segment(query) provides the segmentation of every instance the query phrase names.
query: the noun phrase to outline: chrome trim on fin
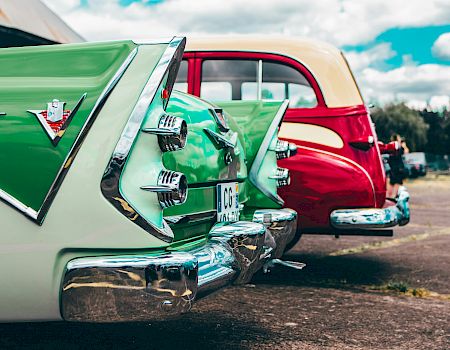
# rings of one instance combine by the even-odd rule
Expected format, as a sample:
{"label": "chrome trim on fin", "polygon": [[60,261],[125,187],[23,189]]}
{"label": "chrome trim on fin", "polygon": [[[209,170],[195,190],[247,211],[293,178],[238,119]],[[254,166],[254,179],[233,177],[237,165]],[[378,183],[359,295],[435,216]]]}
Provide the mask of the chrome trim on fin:
{"label": "chrome trim on fin", "polygon": [[269,148],[271,141],[276,129],[278,128],[287,109],[290,101],[285,99],[268,129],[256,156],[253,163],[249,173],[249,180],[264,194],[275,202],[280,205],[284,205],[284,201],[278,194],[274,195],[263,186],[258,177],[258,172],[262,162],[266,153]]}
{"label": "chrome trim on fin", "polygon": [[[169,74],[167,81],[167,88],[171,91],[182,57],[184,50],[186,39],[182,37],[174,37],[170,42],[144,87],[119,139],[114,150],[101,182],[101,189],[104,196],[120,213],[155,237],[167,243],[173,242],[173,234],[163,219],[163,227],[159,228],[141,216],[125,198],[121,194],[119,182],[127,160],[131,152],[132,147],[137,136],[140,131],[149,106],[152,102],[165,75]],[[130,211],[124,211],[124,203],[129,210]]]}

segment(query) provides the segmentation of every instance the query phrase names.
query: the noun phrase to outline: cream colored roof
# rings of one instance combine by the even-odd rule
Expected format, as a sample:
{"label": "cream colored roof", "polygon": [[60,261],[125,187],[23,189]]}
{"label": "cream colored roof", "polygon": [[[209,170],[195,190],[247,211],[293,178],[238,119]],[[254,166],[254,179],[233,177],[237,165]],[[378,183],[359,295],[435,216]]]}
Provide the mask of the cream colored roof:
{"label": "cream colored roof", "polygon": [[270,53],[275,53],[290,57],[295,59],[307,67],[316,78],[324,96],[327,106],[332,107],[340,107],[358,105],[363,103],[361,96],[352,75],[340,50],[329,44],[319,41],[299,38],[244,36],[226,36],[222,37],[205,37],[201,38],[189,37],[187,41],[186,51],[240,51]]}
{"label": "cream colored roof", "polygon": [[0,26],[8,27],[18,29],[35,35],[47,39],[60,43],[83,42],[83,38],[74,31],[61,19],[39,0],[0,0]]}

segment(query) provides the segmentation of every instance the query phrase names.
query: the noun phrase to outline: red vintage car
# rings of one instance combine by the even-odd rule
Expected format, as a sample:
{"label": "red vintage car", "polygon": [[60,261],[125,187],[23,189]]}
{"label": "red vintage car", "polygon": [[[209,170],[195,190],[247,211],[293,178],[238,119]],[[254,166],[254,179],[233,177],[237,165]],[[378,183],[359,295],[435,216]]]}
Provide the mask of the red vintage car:
{"label": "red vintage car", "polygon": [[281,127],[280,136],[286,140],[297,145],[297,156],[279,160],[279,165],[290,170],[291,184],[280,191],[286,206],[298,211],[300,215],[299,223],[304,233],[314,233],[372,235],[392,235],[391,227],[409,223],[408,191],[402,186],[395,201],[386,199],[386,178],[380,153],[391,148],[379,146],[373,123],[348,64],[341,51],[331,45],[316,41],[300,39],[241,37],[233,37],[189,39],[181,68],[177,80],[176,88],[206,99],[214,101],[264,99],[289,99],[290,104]]}

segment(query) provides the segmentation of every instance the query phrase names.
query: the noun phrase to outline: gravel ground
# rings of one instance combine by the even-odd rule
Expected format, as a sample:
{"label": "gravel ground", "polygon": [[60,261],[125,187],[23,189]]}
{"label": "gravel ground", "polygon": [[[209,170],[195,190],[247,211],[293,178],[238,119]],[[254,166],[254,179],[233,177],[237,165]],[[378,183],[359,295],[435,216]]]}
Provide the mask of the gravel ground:
{"label": "gravel ground", "polygon": [[429,177],[407,184],[411,194],[412,222],[405,227],[397,229],[393,238],[348,237],[306,236],[284,258],[308,263],[302,272],[281,267],[266,275],[258,274],[249,285],[228,288],[198,302],[190,313],[179,319],[164,322],[100,325],[62,323],[12,324],[0,324],[0,348],[82,349],[86,348],[113,349],[330,349],[450,349],[450,177],[433,178]]}

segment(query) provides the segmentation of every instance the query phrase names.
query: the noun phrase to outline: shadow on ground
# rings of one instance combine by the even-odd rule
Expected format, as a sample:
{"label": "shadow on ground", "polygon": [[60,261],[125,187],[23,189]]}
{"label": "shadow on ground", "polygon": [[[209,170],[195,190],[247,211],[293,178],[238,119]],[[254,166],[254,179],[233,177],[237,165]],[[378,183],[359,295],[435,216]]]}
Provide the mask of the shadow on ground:
{"label": "shadow on ground", "polygon": [[194,309],[191,313],[175,320],[147,323],[95,324],[91,324],[56,322],[38,323],[0,324],[0,349],[7,349],[100,349],[221,349],[227,343],[227,349],[241,349],[246,342],[263,342],[273,337],[271,330],[241,318],[233,318],[228,315],[219,312],[197,313]]}
{"label": "shadow on ground", "polygon": [[349,256],[327,256],[301,253],[301,254],[293,252],[283,257],[287,260],[303,262],[307,265],[303,270],[296,270],[285,267],[277,267],[268,274],[258,273],[251,282],[256,284],[281,285],[312,287],[342,287],[346,285],[350,287],[373,285],[380,284],[390,280],[392,268],[387,261],[371,257],[351,255]]}

